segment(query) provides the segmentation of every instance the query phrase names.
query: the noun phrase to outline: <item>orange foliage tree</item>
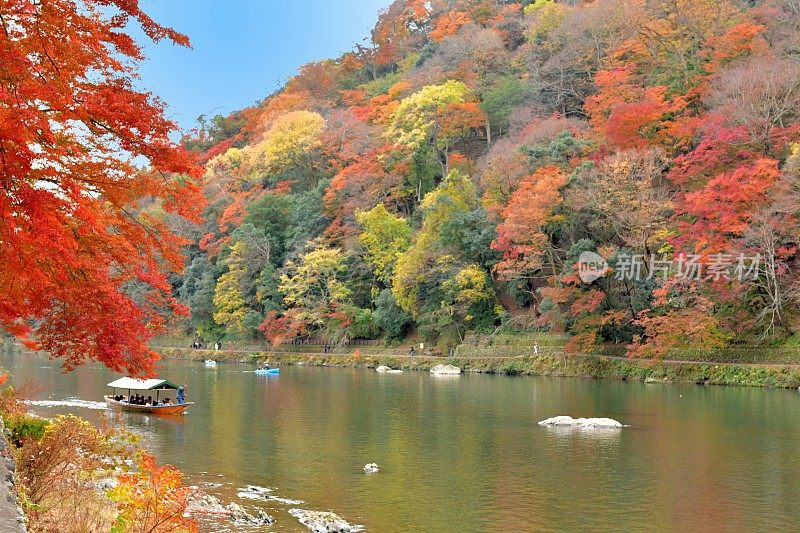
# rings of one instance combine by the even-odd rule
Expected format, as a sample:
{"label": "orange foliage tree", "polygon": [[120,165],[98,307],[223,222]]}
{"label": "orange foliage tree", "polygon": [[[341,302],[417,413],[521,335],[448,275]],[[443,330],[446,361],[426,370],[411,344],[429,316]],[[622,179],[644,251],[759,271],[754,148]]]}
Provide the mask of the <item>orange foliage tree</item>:
{"label": "orange foliage tree", "polygon": [[193,519],[184,517],[191,489],[181,485],[182,475],[175,467],[168,465],[160,467],[156,463],[155,458],[143,451],[138,460],[138,471],[120,476],[118,485],[110,491],[110,495],[117,504],[120,511],[113,531],[132,533],[180,533],[197,531],[197,525]]}
{"label": "orange foliage tree", "polygon": [[[130,18],[137,21],[152,41],[167,39],[186,47],[188,38],[156,23],[139,8],[136,0],[7,0],[2,3],[0,23],[0,209],[0,324],[17,336],[36,340],[37,345],[63,360],[67,370],[88,360],[97,360],[114,370],[151,374],[156,356],[145,343],[164,324],[164,313],[181,309],[172,298],[167,273],[182,269],[181,240],[170,233],[163,212],[196,219],[201,201],[192,178],[200,175],[189,154],[176,146],[168,136],[176,126],[163,117],[164,107],[153,95],[133,89],[137,63],[143,58],[140,47],[124,30]],[[136,157],[148,160],[152,171],[140,172],[135,166]]]}
{"label": "orange foliage tree", "polygon": [[678,212],[681,235],[676,242],[686,245],[691,245],[695,251],[712,253],[730,250],[731,241],[742,235],[749,225],[756,210],[767,203],[770,193],[780,174],[777,161],[769,158],[761,158],[750,164],[743,164],[730,172],[723,172],[711,179],[703,189],[689,192],[679,197]]}
{"label": "orange foliage tree", "polygon": [[701,293],[697,284],[671,277],[659,288],[654,291],[653,308],[640,313],[635,323],[643,329],[644,335],[634,337],[634,342],[628,346],[628,356],[636,357],[662,358],[672,350],[689,349],[711,350],[723,348],[731,338],[720,327],[720,323],[713,313],[713,302]]}
{"label": "orange foliage tree", "polygon": [[503,214],[504,221],[498,226],[498,237],[492,244],[492,248],[503,253],[503,259],[497,266],[497,270],[506,277],[512,277],[524,271],[538,269],[541,265],[541,255],[545,249],[548,238],[543,229],[554,208],[563,201],[559,189],[566,185],[566,177],[556,166],[545,166],[522,180],[519,188],[512,194]]}
{"label": "orange foliage tree", "polygon": [[445,38],[458,32],[461,27],[471,22],[470,17],[465,13],[457,11],[445,13],[437,20],[434,29],[430,32],[430,36],[433,41],[440,42]]}
{"label": "orange foliage tree", "polygon": [[687,105],[683,98],[667,98],[667,86],[642,87],[634,75],[632,65],[624,65],[617,68],[598,72],[594,79],[599,90],[597,94],[587,98],[585,106],[590,115],[592,125],[604,134],[610,145],[621,148],[642,147],[671,140],[671,135],[677,128],[669,128],[665,116],[680,112]]}

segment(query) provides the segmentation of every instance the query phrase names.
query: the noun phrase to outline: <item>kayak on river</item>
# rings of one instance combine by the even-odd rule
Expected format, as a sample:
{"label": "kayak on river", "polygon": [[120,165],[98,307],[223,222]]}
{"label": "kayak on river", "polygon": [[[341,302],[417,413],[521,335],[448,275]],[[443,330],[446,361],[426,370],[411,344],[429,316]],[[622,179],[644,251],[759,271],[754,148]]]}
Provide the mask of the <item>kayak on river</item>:
{"label": "kayak on river", "polygon": [[254,371],[257,374],[261,374],[274,375],[279,374],[280,370],[279,368],[271,368],[268,362],[264,362],[260,364],[259,368]]}

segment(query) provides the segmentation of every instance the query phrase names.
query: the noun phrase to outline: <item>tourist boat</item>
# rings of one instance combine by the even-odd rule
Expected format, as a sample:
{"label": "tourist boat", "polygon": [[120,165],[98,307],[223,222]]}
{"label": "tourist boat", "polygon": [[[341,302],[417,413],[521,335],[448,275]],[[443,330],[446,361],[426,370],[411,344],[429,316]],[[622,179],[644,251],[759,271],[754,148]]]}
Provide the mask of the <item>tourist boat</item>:
{"label": "tourist boat", "polygon": [[180,404],[175,403],[154,405],[146,405],[132,404],[127,401],[120,401],[115,399],[119,391],[126,391],[125,398],[129,398],[132,392],[138,393],[147,392],[158,402],[163,398],[169,398],[173,401],[178,390],[178,386],[164,379],[153,379],[141,380],[128,377],[124,377],[107,384],[114,389],[114,394],[104,396],[105,402],[112,408],[127,411],[160,414],[181,414],[194,402],[187,402]]}
{"label": "tourist boat", "polygon": [[207,367],[215,367],[217,366],[217,362],[214,360],[208,359],[204,361],[204,365]]}
{"label": "tourist boat", "polygon": [[281,372],[279,368],[260,368],[254,371],[256,374],[267,375],[277,375]]}

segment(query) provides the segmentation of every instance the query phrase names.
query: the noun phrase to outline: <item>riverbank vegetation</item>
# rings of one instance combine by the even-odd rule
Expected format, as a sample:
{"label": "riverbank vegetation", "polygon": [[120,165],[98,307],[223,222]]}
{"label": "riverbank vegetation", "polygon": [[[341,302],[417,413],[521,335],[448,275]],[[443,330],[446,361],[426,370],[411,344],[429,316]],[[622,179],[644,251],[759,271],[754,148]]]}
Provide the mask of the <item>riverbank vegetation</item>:
{"label": "riverbank vegetation", "polygon": [[[277,345],[294,338],[415,340],[438,344],[443,354],[474,331],[489,334],[506,324],[566,335],[566,350],[586,354],[606,345],[624,346],[628,356],[650,358],[685,349],[712,351],[741,346],[776,346],[795,342],[798,323],[797,219],[800,142],[800,11],[794,1],[741,2],[736,0],[438,1],[397,0],[381,13],[370,42],[336,58],[303,65],[281,90],[248,109],[202,121],[183,143],[205,160],[204,192],[209,203],[200,225],[191,228],[187,271],[172,281],[178,298],[192,311],[182,330],[207,342],[268,339]],[[582,277],[576,266],[587,251],[600,265],[598,276]]]}
{"label": "riverbank vegetation", "polygon": [[168,532],[176,533],[197,531],[195,521],[184,516],[190,489],[181,485],[181,474],[174,467],[157,465],[153,457],[138,446],[136,439],[121,430],[109,428],[98,428],[75,415],[59,416],[51,421],[28,414],[18,392],[7,386],[0,393],[0,412],[15,462],[14,484],[27,520],[27,530],[32,533],[46,532],[83,533],[90,531],[110,531],[118,533]]}
{"label": "riverbank vegetation", "polygon": [[795,389],[800,387],[800,366],[774,364],[722,363],[703,361],[646,360],[599,355],[568,355],[559,350],[542,349],[538,355],[520,355],[520,349],[480,349],[461,346],[451,357],[431,356],[411,356],[377,350],[365,352],[337,353],[328,354],[297,351],[212,351],[178,348],[161,348],[164,358],[201,361],[210,357],[224,363],[238,363],[257,364],[265,361],[273,365],[373,368],[383,365],[397,369],[427,372],[436,365],[446,363],[457,367],[466,372],[520,376],[574,377],[590,379],[606,379],[652,383],[689,383],[701,385],[721,385]]}

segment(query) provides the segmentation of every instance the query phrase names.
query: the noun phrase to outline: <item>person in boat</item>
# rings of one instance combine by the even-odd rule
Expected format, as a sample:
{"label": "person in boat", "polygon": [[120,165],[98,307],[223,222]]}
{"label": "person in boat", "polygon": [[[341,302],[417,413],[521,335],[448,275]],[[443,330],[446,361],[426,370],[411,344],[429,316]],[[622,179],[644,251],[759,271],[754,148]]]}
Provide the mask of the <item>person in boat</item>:
{"label": "person in boat", "polygon": [[172,405],[171,399],[169,398],[165,398],[163,401],[163,405],[165,406]]}
{"label": "person in boat", "polygon": [[178,404],[184,404],[185,402],[185,394],[186,386],[187,385],[183,384],[178,388],[177,396],[177,400],[176,398]]}
{"label": "person in boat", "polygon": [[259,370],[269,370],[270,368],[270,364],[266,361],[262,361],[259,366]]}

